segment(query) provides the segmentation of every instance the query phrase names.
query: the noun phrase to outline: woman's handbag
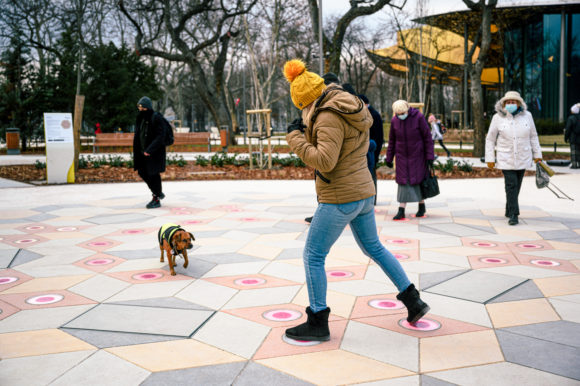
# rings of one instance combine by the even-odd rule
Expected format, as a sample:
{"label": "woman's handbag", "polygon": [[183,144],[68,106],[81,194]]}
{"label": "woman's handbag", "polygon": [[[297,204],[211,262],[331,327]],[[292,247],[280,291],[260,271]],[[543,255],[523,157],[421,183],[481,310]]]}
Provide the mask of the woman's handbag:
{"label": "woman's handbag", "polygon": [[550,177],[555,174],[553,170],[547,165],[542,161],[536,163],[536,185],[538,189],[546,187],[560,199],[568,199],[573,201],[575,200],[567,195],[556,186],[550,182]]}
{"label": "woman's handbag", "polygon": [[440,194],[437,177],[434,173],[434,170],[432,166],[427,166],[427,175],[421,183],[420,186],[422,196],[424,199],[434,197]]}

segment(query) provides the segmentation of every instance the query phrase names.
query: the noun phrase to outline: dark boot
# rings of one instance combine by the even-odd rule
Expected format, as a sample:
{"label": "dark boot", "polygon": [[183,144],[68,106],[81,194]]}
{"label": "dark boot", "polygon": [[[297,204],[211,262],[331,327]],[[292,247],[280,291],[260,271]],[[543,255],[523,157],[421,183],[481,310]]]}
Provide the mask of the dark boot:
{"label": "dark boot", "polygon": [[330,333],[328,324],[328,320],[330,312],[330,308],[314,313],[311,311],[310,307],[306,307],[306,311],[308,318],[306,322],[297,326],[286,330],[286,337],[296,340],[311,341],[326,341],[330,340]]}
{"label": "dark boot", "polygon": [[305,222],[310,223],[312,222],[313,216],[309,216],[311,217],[306,217],[304,220]]}
{"label": "dark boot", "polygon": [[508,223],[510,225],[517,225],[519,223],[518,218],[518,216],[517,215],[513,215],[511,216],[510,217]]}
{"label": "dark boot", "polygon": [[425,203],[419,203],[419,207],[418,211],[415,216],[418,217],[423,217],[425,215],[426,211]]}
{"label": "dark boot", "polygon": [[153,196],[152,200],[146,205],[146,207],[147,209],[158,208],[161,206],[159,198],[157,196]]}
{"label": "dark boot", "polygon": [[405,208],[403,208],[399,207],[398,212],[393,218],[393,220],[399,220],[405,218]]}
{"label": "dark boot", "polygon": [[408,315],[407,320],[410,324],[414,324],[426,314],[430,309],[430,307],[420,299],[420,296],[413,283],[406,289],[397,295],[397,299],[403,302],[406,307],[408,311]]}

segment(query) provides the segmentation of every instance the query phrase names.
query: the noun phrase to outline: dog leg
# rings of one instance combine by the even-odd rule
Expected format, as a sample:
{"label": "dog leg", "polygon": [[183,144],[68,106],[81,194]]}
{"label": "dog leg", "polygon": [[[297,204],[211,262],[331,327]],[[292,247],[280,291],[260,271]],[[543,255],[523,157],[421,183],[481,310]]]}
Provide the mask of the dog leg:
{"label": "dog leg", "polygon": [[175,255],[168,253],[168,259],[170,271],[172,276],[175,276],[176,274],[174,269],[175,265]]}
{"label": "dog leg", "polygon": [[187,268],[189,261],[188,263],[188,258],[187,251],[184,249],[182,254],[184,258],[185,261],[183,267],[186,268]]}
{"label": "dog leg", "polygon": [[160,245],[161,256],[160,257],[160,262],[164,262],[164,249],[162,245]]}

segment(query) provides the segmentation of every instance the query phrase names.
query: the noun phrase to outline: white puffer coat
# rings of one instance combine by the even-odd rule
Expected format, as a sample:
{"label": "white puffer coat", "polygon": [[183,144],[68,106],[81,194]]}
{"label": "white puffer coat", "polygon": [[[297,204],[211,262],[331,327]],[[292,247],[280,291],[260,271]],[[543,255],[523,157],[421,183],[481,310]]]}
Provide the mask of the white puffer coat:
{"label": "white puffer coat", "polygon": [[[542,155],[537,133],[531,113],[527,109],[526,103],[522,103],[521,108],[522,110],[514,116],[506,111],[498,101],[495,106],[496,114],[493,116],[486,139],[485,156],[485,162],[495,162],[498,169],[509,170],[522,170],[533,166],[533,159],[542,158]],[[494,150],[497,152],[494,157]]]}

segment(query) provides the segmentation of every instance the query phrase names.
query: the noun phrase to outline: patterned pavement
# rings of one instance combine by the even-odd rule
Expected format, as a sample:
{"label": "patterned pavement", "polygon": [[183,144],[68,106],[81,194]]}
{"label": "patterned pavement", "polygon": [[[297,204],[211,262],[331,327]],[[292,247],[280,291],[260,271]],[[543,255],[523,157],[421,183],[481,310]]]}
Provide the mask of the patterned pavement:
{"label": "patterned pavement", "polygon": [[[301,255],[309,226],[302,219],[312,214],[317,204],[312,181],[221,181],[165,183],[166,198],[161,209],[143,209],[148,198],[144,184],[123,184],[5,188],[0,191],[0,385],[262,385],[350,384],[381,385],[580,385],[580,211],[576,202],[558,200],[546,190],[537,191],[529,177],[523,183],[521,224],[511,228],[503,216],[503,181],[499,179],[440,181],[442,194],[427,202],[428,218],[395,222],[390,220],[396,211],[396,185],[391,181],[380,181],[376,217],[381,240],[394,253],[433,310],[414,327],[405,322],[406,310],[396,298],[396,289],[377,266],[361,253],[347,228],[327,258],[331,340],[327,342],[299,342],[284,338],[284,329],[305,321],[304,307],[308,305]],[[196,236],[187,270],[182,259],[177,259],[176,276],[170,276],[166,263],[160,263],[156,232],[166,222],[178,223]],[[558,185],[572,195],[580,190],[580,177],[560,176]],[[407,213],[417,210],[411,203]]]}

